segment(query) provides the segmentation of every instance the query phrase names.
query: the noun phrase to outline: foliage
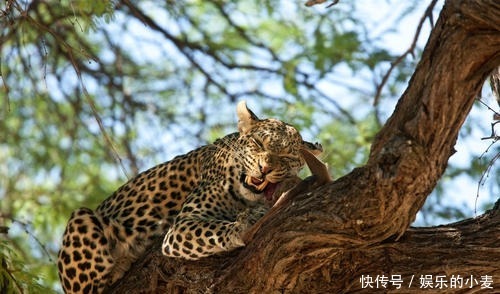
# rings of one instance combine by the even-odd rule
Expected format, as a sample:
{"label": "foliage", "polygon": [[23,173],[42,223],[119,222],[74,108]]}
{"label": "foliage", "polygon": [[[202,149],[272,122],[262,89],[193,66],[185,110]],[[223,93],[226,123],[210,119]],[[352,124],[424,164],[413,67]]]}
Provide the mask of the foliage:
{"label": "foliage", "polygon": [[[389,12],[391,22],[380,21],[379,27],[369,23],[363,13],[362,1],[343,1],[331,8],[305,8],[295,1],[139,1],[23,1],[9,0],[0,6],[0,81],[2,106],[0,113],[0,226],[11,227],[5,242],[1,242],[2,280],[21,292],[29,292],[36,285],[58,289],[54,260],[65,223],[71,211],[80,206],[94,207],[126,179],[139,171],[233,131],[235,125],[234,104],[244,98],[260,115],[278,117],[297,126],[308,140],[318,140],[326,147],[322,159],[328,163],[335,179],[366,161],[372,139],[382,123],[390,114],[397,99],[406,85],[418,58],[406,58],[397,64],[380,94],[381,101],[372,106],[383,76],[400,53],[384,42],[406,18],[420,16],[427,5],[388,3],[400,7]],[[445,180],[464,175],[477,181],[487,165],[471,159],[469,163],[461,167],[451,166]],[[440,209],[446,189],[439,187],[428,211],[446,218],[465,216],[455,207]],[[477,130],[487,131],[484,115],[468,123],[463,136],[478,139]],[[486,181],[492,195],[498,195],[498,188]],[[499,176],[500,170],[494,167],[490,179]],[[413,52],[418,57],[421,43]],[[491,152],[499,152],[496,145]]]}
{"label": "foliage", "polygon": [[17,293],[15,292],[39,293],[50,290],[44,285],[45,283],[43,277],[35,275],[42,267],[47,267],[47,265],[41,265],[34,262],[27,264],[27,260],[21,257],[18,252],[8,240],[1,239],[0,242],[0,287],[3,293]]}

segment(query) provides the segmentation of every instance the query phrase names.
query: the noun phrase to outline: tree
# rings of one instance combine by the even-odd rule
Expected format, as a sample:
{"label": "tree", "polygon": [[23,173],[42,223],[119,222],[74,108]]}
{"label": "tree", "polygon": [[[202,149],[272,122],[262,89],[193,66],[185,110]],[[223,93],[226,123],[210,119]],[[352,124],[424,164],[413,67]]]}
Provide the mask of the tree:
{"label": "tree", "polygon": [[[268,219],[245,248],[221,257],[212,257],[199,262],[192,262],[161,258],[157,245],[115,289],[116,293],[151,289],[158,292],[181,293],[209,292],[220,293],[270,293],[280,291],[286,293],[326,293],[355,292],[363,290],[360,278],[364,275],[383,275],[400,274],[403,281],[407,281],[414,275],[432,275],[431,284],[438,275],[472,275],[476,277],[498,277],[500,273],[500,258],[498,254],[498,241],[500,237],[500,204],[478,218],[435,228],[408,229],[415,216],[445,170],[459,131],[483,83],[490,73],[500,65],[500,6],[495,0],[483,1],[467,0],[446,2],[410,83],[391,117],[374,139],[369,158],[365,165],[334,181],[310,192],[296,195],[292,205],[283,206]],[[408,292],[421,292],[416,282]]]}
{"label": "tree", "polygon": [[[66,221],[71,211],[80,206],[94,207],[133,174],[235,130],[234,107],[235,100],[246,99],[263,116],[274,116],[297,126],[307,139],[320,141],[326,148],[323,161],[328,162],[331,173],[337,177],[366,162],[373,138],[389,114],[386,106],[397,100],[415,67],[414,57],[420,56],[419,36],[427,21],[434,27],[433,15],[437,1],[388,1],[395,9],[391,16],[396,22],[379,26],[368,24],[366,18],[357,13],[360,1],[342,1],[332,9],[306,9],[296,1],[265,0],[219,1],[27,1],[7,0],[0,5],[0,216],[0,290],[35,293],[58,287],[54,259]],[[489,153],[462,166],[450,164],[443,179],[465,175],[478,181],[493,195],[498,195],[498,186],[494,179],[500,177],[500,170]],[[401,55],[384,42],[400,21],[412,14],[420,14],[418,9],[427,10],[417,26],[417,32],[407,51]],[[459,219],[467,214],[453,204],[439,203],[440,195],[448,193],[446,184],[439,184],[422,209],[428,215]],[[490,131],[480,123],[492,114],[488,111],[481,118],[468,121],[460,136],[470,136],[473,130]],[[492,145],[491,151],[499,153],[498,145]],[[255,237],[260,240],[260,229]]]}

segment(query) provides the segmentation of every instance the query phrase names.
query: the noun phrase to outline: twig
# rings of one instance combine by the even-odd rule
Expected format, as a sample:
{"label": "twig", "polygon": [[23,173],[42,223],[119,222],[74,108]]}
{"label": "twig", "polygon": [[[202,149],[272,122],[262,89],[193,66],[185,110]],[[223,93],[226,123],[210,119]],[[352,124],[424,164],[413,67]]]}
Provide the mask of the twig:
{"label": "twig", "polygon": [[[319,4],[321,4],[327,1],[328,0],[308,0],[305,4],[305,6],[310,7]],[[329,8],[337,4],[341,0],[332,0],[332,2],[325,7],[328,8]]]}
{"label": "twig", "polygon": [[410,54],[414,57],[414,51],[415,47],[420,35],[423,24],[428,17],[433,26],[433,19],[432,12],[438,0],[433,0],[429,5],[420,20],[415,34],[412,42],[409,48],[401,55],[394,61],[392,62],[390,67],[386,73],[383,77],[379,85],[377,86],[373,104],[375,106],[377,106],[380,100],[381,95],[382,91],[390,76],[392,72],[396,67],[399,64]]}
{"label": "twig", "polygon": [[[479,196],[480,187],[485,183],[487,177],[488,177],[491,170],[496,160],[500,159],[500,152],[499,152],[489,161],[488,166],[485,171],[483,171],[480,178],[478,182],[476,194],[475,205],[474,209],[474,213],[477,217],[477,203]],[[479,158],[483,157],[488,151],[497,141],[495,139],[488,147]]]}
{"label": "twig", "polygon": [[54,263],[54,261],[51,256],[51,255],[45,246],[37,237],[34,233],[29,230],[29,224],[22,221],[17,220],[11,217],[3,215],[0,214],[0,218],[1,217],[8,219],[14,223],[15,223],[19,224],[28,235],[35,240],[35,241],[46,255],[51,263]]}
{"label": "twig", "polygon": [[485,140],[492,139],[497,142],[500,138],[500,136],[496,135],[495,132],[495,125],[499,123],[500,123],[500,113],[497,112],[487,104],[480,99],[479,97],[475,99],[489,110],[493,112],[493,120],[497,120],[495,122],[491,123],[491,135],[487,137],[482,137],[481,140]]}

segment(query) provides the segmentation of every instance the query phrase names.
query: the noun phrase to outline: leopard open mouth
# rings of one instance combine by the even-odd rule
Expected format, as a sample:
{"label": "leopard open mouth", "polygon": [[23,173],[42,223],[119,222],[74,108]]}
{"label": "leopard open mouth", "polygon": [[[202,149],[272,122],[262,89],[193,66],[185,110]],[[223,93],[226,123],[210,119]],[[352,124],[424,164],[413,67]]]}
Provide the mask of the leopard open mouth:
{"label": "leopard open mouth", "polygon": [[273,198],[272,197],[279,183],[273,183],[268,180],[267,178],[261,179],[246,175],[247,174],[242,174],[240,180],[245,188],[249,189],[250,190],[254,193],[259,194],[264,193],[265,197],[269,200]]}

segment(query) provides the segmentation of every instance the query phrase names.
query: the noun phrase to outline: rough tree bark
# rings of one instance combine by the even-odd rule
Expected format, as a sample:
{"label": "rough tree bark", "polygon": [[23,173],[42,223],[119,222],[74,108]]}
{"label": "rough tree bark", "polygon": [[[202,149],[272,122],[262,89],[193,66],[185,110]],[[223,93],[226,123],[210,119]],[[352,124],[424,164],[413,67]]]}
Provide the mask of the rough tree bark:
{"label": "rough tree bark", "polygon": [[[138,261],[130,272],[112,288],[114,293],[140,293],[144,292],[173,293],[321,293],[372,292],[378,289],[363,289],[359,279],[363,275],[402,275],[404,293],[420,291],[418,281],[419,275],[458,275],[479,277],[485,275],[492,276],[494,291],[500,290],[500,210],[498,202],[492,210],[474,219],[439,227],[408,229],[416,214],[444,171],[461,127],[486,78],[500,63],[500,3],[496,0],[448,0],[445,4],[418,66],[394,113],[374,140],[367,164],[336,180],[306,193],[299,194],[265,220],[245,248],[196,262],[165,258],[160,253],[160,240]],[[453,292],[481,291],[478,284],[471,289],[467,285]],[[378,288],[379,291],[397,290],[388,284],[388,289]],[[413,278],[412,288],[408,288],[408,283]],[[447,288],[433,291],[450,292]]]}

